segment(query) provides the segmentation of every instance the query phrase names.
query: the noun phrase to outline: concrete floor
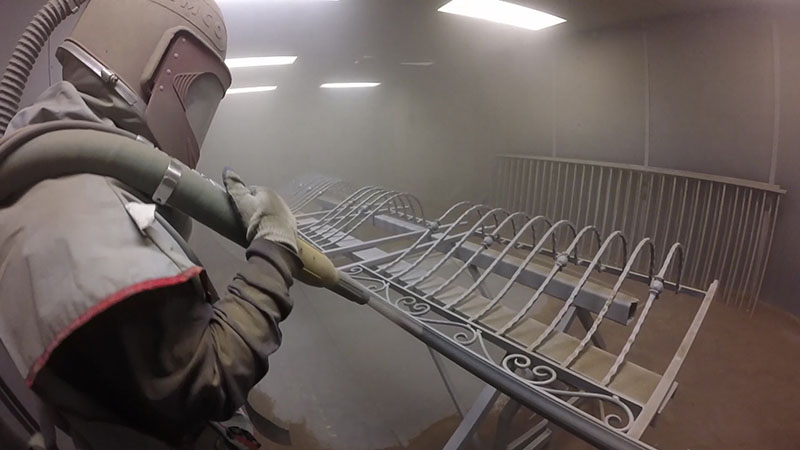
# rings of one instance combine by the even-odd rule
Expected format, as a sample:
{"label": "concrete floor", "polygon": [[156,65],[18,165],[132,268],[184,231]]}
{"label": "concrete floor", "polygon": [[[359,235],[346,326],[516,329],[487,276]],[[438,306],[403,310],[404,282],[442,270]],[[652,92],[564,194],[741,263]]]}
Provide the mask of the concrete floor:
{"label": "concrete floor", "polygon": [[[368,308],[351,305],[326,292],[298,285],[292,292],[296,308],[283,326],[284,344],[271,359],[271,371],[251,393],[250,402],[256,412],[291,430],[292,448],[264,441],[264,449],[440,449],[459,422],[457,411],[438,376],[427,348]],[[681,383],[676,396],[642,439],[660,449],[800,449],[800,389],[796,383],[800,368],[800,320],[763,305],[753,317],[720,304],[713,305],[677,380]],[[656,306],[631,355],[659,366],[669,359],[657,358],[661,345],[674,351],[696,307],[696,300],[664,296]],[[241,251],[214,238],[202,229],[195,232],[195,245],[218,286],[224,286],[237,269]],[[457,388],[455,394],[461,408],[467,409],[482,387],[481,382],[448,361],[447,370]],[[569,435],[556,431],[552,448],[592,448]],[[520,433],[540,419],[527,411],[518,416],[514,425]],[[489,448],[496,417],[490,416],[481,432],[485,448]],[[601,328],[607,341],[613,341],[618,330]]]}

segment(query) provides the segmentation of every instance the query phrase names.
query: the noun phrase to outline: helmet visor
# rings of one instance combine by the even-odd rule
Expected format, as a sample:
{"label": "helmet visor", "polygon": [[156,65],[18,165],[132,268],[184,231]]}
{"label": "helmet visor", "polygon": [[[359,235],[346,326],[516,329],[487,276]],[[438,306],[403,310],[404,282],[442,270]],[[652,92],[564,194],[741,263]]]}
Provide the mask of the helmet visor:
{"label": "helmet visor", "polygon": [[196,79],[189,88],[184,103],[187,119],[199,147],[202,147],[218,106],[225,93],[224,89],[217,77],[209,73],[205,73]]}

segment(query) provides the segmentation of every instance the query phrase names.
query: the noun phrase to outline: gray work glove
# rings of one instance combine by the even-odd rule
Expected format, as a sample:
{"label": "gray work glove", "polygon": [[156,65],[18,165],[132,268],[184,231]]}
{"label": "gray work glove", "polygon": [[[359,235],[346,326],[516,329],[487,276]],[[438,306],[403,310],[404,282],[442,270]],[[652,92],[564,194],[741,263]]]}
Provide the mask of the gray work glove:
{"label": "gray work glove", "polygon": [[237,174],[229,169],[225,169],[223,176],[224,184],[238,211],[246,228],[246,237],[249,242],[261,238],[285,245],[296,254],[298,253],[296,219],[288,206],[278,194],[268,188],[255,186],[251,187],[247,186]]}

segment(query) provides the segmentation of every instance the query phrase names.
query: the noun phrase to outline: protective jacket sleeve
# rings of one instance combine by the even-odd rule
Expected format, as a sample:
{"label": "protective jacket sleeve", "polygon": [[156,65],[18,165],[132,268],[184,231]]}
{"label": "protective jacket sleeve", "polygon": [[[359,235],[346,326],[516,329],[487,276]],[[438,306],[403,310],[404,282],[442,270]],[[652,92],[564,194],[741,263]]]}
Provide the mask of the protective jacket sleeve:
{"label": "protective jacket sleeve", "polygon": [[281,245],[257,238],[246,251],[248,262],[238,273],[221,299],[212,305],[201,295],[196,282],[150,291],[130,298],[104,312],[75,332],[56,351],[48,364],[55,374],[131,424],[168,441],[180,440],[186,432],[208,420],[225,420],[246,400],[247,392],[267,373],[269,357],[281,344],[280,323],[293,309],[288,290],[292,283],[292,273],[299,269],[297,259]]}

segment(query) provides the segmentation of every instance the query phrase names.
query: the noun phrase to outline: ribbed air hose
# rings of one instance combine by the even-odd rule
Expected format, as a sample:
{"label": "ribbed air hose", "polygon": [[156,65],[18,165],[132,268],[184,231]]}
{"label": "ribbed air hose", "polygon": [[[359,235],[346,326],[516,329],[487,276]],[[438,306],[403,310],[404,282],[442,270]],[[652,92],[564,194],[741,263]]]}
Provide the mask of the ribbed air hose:
{"label": "ribbed air hose", "polygon": [[17,112],[26,85],[34,65],[44,46],[57,26],[63,22],[70,15],[77,12],[80,6],[88,0],[49,0],[37,13],[26,28],[19,40],[0,81],[0,136],[4,135],[9,123]]}

